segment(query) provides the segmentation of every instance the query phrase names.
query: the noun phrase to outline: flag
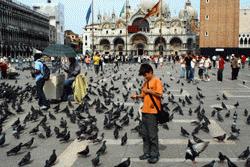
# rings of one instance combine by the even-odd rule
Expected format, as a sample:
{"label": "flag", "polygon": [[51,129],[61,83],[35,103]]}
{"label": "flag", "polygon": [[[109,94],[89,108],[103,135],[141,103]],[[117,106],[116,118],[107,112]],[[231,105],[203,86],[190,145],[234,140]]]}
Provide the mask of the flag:
{"label": "flag", "polygon": [[146,15],[144,18],[145,19],[149,17],[159,13],[160,11],[160,2],[162,0],[159,0],[159,2],[155,5],[153,7]]}
{"label": "flag", "polygon": [[125,14],[125,4],[124,4],[119,16],[121,17],[124,12]]}
{"label": "flag", "polygon": [[90,17],[90,15],[92,11],[92,3],[91,3],[87,12],[86,19],[86,23],[87,25]]}

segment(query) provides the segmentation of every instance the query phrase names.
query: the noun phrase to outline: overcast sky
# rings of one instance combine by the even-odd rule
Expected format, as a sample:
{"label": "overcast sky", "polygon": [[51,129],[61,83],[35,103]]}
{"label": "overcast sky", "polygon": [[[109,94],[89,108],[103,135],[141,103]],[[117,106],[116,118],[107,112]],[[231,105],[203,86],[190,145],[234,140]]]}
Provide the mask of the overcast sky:
{"label": "overcast sky", "polygon": [[[60,3],[64,4],[65,16],[65,30],[70,29],[76,33],[81,34],[82,34],[82,27],[84,27],[86,23],[85,21],[87,11],[92,0],[50,0],[55,3],[61,2]],[[94,0],[94,8],[95,16],[99,11],[103,13],[112,14],[113,9],[118,16],[125,2],[125,0]],[[167,3],[171,11],[171,15],[173,16],[178,15],[180,9],[184,8],[184,5],[186,0],[162,0]],[[46,0],[16,0],[18,1],[29,6],[32,6],[32,4],[37,3],[45,3],[48,1]],[[141,0],[129,0],[130,4],[133,9],[137,7],[140,3]],[[194,7],[199,13],[199,4],[200,0],[191,0],[193,8]],[[241,2],[241,7],[250,7],[250,0],[240,0]],[[159,0],[148,0],[151,1],[157,2]],[[96,16],[95,19],[96,21]]]}

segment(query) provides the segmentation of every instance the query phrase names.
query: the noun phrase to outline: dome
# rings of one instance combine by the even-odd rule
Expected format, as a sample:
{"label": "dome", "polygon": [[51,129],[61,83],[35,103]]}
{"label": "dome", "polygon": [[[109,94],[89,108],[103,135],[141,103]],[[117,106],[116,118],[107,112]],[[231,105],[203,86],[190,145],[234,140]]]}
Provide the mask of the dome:
{"label": "dome", "polygon": [[191,2],[188,0],[187,0],[185,6],[185,8],[180,11],[179,14],[179,18],[182,19],[186,18],[186,17],[190,19],[191,18],[198,19],[198,15],[196,10],[192,7]]}
{"label": "dome", "polygon": [[[152,9],[154,5],[158,2],[160,1],[157,0],[141,0],[139,8],[140,7],[146,14],[148,11],[148,10]],[[162,9],[162,13],[165,14],[170,13],[170,11],[168,5],[164,2],[163,1]]]}

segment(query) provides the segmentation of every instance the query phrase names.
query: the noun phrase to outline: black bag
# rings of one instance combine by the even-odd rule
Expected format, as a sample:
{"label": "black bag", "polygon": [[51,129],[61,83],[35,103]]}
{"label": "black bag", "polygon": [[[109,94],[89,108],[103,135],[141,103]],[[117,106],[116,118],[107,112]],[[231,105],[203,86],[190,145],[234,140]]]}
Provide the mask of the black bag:
{"label": "black bag", "polygon": [[[149,95],[154,105],[157,110],[157,115],[156,113],[157,120],[159,124],[163,124],[167,122],[169,122],[169,114],[167,110],[166,111],[165,107],[161,106],[161,112],[157,105],[152,95],[150,93]],[[147,82],[147,87],[149,88],[148,84]]]}

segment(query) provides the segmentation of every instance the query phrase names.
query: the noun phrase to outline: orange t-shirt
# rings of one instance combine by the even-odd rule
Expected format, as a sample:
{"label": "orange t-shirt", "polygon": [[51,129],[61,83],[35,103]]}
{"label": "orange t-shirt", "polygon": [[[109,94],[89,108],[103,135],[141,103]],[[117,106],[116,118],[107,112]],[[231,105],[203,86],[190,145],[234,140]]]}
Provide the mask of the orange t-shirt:
{"label": "orange t-shirt", "polygon": [[[153,114],[157,114],[157,110],[154,105],[149,95],[142,92],[141,95],[142,96],[144,97],[143,107],[142,109],[142,113]],[[162,97],[163,93],[163,87],[162,83],[160,79],[156,77],[154,77],[149,81],[149,89],[150,89],[155,92],[161,95]],[[152,96],[154,99],[159,109],[161,110],[161,98],[155,97],[156,96]],[[147,82],[145,82],[142,87],[143,88],[141,89],[146,88],[148,89],[147,84]]]}

